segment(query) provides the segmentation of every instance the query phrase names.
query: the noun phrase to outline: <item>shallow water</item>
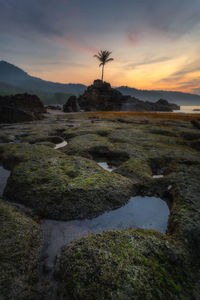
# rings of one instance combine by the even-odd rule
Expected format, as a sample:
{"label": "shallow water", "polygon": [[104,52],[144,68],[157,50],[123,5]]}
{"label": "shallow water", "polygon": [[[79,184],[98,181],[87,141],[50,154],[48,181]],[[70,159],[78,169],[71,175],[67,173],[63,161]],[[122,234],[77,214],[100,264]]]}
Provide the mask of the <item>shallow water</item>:
{"label": "shallow water", "polygon": [[152,178],[156,179],[161,178],[165,177],[163,176],[165,175],[153,175]]}
{"label": "shallow water", "polygon": [[115,169],[117,168],[111,165],[106,162],[98,162],[97,164],[104,169],[110,172],[111,172]]}
{"label": "shallow water", "polygon": [[120,208],[103,214],[91,220],[85,219],[86,220],[63,221],[46,220],[42,221],[42,226],[44,239],[43,252],[42,250],[43,264],[49,269],[53,268],[54,261],[57,254],[59,254],[61,247],[83,236],[105,230],[140,228],[153,229],[165,233],[167,228],[167,224],[169,213],[169,209],[165,201],[155,197],[142,197],[139,196],[135,197],[131,197],[127,204]]}
{"label": "shallow water", "polygon": [[8,178],[9,177],[11,172],[7,170],[4,168],[2,167],[4,166],[0,166],[0,196],[4,195],[3,194],[4,189],[5,189]]}
{"label": "shallow water", "polygon": [[200,110],[200,106],[180,106],[180,110],[175,110],[172,112],[177,113],[189,113],[196,114],[200,114],[200,111],[195,111],[195,109],[196,109]]}
{"label": "shallow water", "polygon": [[68,142],[64,141],[63,142],[55,145],[54,149],[58,149],[63,147],[67,145],[67,143]]}
{"label": "shallow water", "polygon": [[15,140],[10,141],[10,143],[21,143],[21,140],[17,139]]}

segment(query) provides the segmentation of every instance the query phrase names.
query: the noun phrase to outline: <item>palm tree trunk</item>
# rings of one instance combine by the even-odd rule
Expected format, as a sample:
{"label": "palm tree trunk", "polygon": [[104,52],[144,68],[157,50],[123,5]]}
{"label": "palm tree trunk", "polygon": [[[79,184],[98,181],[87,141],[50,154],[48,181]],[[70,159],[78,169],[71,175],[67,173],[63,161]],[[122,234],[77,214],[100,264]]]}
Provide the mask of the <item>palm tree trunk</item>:
{"label": "palm tree trunk", "polygon": [[103,83],[104,71],[104,64],[102,67],[102,79],[101,79]]}

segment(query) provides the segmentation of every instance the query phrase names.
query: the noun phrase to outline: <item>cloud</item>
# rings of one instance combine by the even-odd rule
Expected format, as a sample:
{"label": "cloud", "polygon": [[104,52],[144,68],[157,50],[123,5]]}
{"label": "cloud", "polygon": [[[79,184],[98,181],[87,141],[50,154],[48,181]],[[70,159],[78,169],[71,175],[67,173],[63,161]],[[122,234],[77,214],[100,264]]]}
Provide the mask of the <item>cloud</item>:
{"label": "cloud", "polygon": [[193,92],[200,95],[200,87],[196,88],[195,89],[194,87]]}
{"label": "cloud", "polygon": [[139,42],[141,31],[138,29],[129,29],[127,35],[128,43],[130,46],[134,46]]}
{"label": "cloud", "polygon": [[142,32],[158,32],[177,36],[186,33],[195,27],[200,21],[200,4],[199,0],[170,0],[166,1],[154,0],[143,0],[137,1],[127,0],[123,2],[120,0],[112,0],[108,1],[104,0],[100,2],[96,0],[86,0],[82,1],[78,0],[8,0],[0,0],[0,30],[13,32],[17,34],[33,33],[49,35],[56,35],[61,36],[67,33],[73,33],[74,35],[81,36],[84,34],[93,34],[106,33],[105,30],[116,31],[120,33],[126,30],[127,34],[127,39],[130,43],[130,45],[134,45]]}
{"label": "cloud", "polygon": [[128,25],[126,32],[127,43],[131,46],[135,46],[136,42],[138,42],[142,39],[146,40],[150,38],[157,37],[166,38],[170,40],[176,40],[189,33],[200,24],[200,4],[199,0],[170,0],[166,1],[154,0],[142,0],[139,2],[133,0],[132,8],[127,12],[126,21]]}
{"label": "cloud", "polygon": [[[180,82],[184,83],[185,79],[184,78],[188,75],[192,75],[193,73],[200,72],[200,59],[198,58],[196,58],[189,62],[184,64],[183,66],[179,68],[179,70],[169,75],[169,76],[158,81],[160,83],[168,83],[175,82]],[[186,81],[187,85],[188,83],[189,85],[190,81]],[[191,83],[193,82],[195,81],[192,81]]]}
{"label": "cloud", "polygon": [[127,70],[131,70],[141,66],[154,64],[167,61],[172,59],[172,57],[168,56],[165,56],[161,57],[153,57],[155,58],[149,57],[151,58],[146,57],[144,60],[136,62],[129,64],[128,64],[125,66],[124,66]]}
{"label": "cloud", "polygon": [[194,61],[187,64],[178,71],[173,74],[174,77],[180,78],[185,75],[188,74],[193,73],[199,71],[200,71],[200,59],[198,59],[194,60]]}
{"label": "cloud", "polygon": [[76,40],[63,37],[58,37],[56,36],[52,39],[56,42],[57,42],[62,45],[65,46],[74,48],[82,52],[93,54],[98,51],[98,49],[94,47],[90,46],[82,39]]}
{"label": "cloud", "polygon": [[[170,0],[166,1],[156,0],[128,0],[124,1],[118,0],[81,0],[0,0],[0,47],[9,50],[1,52],[2,57],[17,61],[32,63],[36,61],[69,61],[81,63],[83,58],[81,53],[95,53],[100,47],[111,48],[117,53],[121,72],[145,66],[168,61],[180,51],[183,57],[190,48],[197,48],[199,43],[198,26],[200,22],[200,0]],[[161,79],[161,83],[173,86],[174,82],[184,85],[187,75],[195,72],[200,64],[191,61],[166,78]],[[132,51],[132,47],[136,48],[136,52]],[[137,61],[132,57],[139,57]],[[76,52],[80,52],[79,57]],[[126,78],[126,74],[122,77]]]}

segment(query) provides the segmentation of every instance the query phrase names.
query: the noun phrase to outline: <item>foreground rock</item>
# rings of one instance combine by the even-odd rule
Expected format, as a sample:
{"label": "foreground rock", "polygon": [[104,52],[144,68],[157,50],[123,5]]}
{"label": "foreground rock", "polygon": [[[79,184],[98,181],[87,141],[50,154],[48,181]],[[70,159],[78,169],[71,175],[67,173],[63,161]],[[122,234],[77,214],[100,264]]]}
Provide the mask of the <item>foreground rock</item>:
{"label": "foreground rock", "polygon": [[123,230],[119,231],[111,231],[95,234],[85,238],[80,239],[64,248],[62,254],[56,275],[59,282],[58,295],[58,299],[142,299],[190,299],[194,297],[193,284],[192,280],[193,276],[190,259],[188,254],[181,243],[176,242],[165,236],[156,232],[148,230]]}
{"label": "foreground rock", "polygon": [[0,201],[0,299],[4,300],[8,299],[12,300],[21,299],[23,300],[28,299],[41,299],[36,290],[36,286],[38,279],[37,269],[38,265],[38,261],[40,254],[41,233],[40,232],[39,225],[32,220],[21,213],[15,208],[1,200]]}
{"label": "foreground rock", "polygon": [[4,192],[4,196],[11,201],[18,202],[34,209],[36,213],[43,217],[55,219],[69,220],[73,219],[93,217],[98,215],[103,212],[119,207],[126,203],[131,194],[132,182],[118,174],[111,174],[100,167],[93,161],[80,157],[70,156],[45,146],[32,146],[28,144],[15,144],[11,145],[1,145],[0,149],[1,155],[1,159],[5,165],[12,170],[6,188]]}
{"label": "foreground rock", "polygon": [[149,102],[147,101],[145,102],[129,96],[125,96],[115,89],[111,88],[110,84],[99,80],[95,80],[93,84],[87,88],[83,95],[79,96],[78,99],[74,96],[70,98],[64,107],[64,111],[69,112],[74,111],[75,113],[77,106],[77,101],[79,104],[81,109],[87,111],[171,111],[180,109],[180,107],[174,104],[169,103],[165,100],[161,99],[155,103]]}
{"label": "foreground rock", "polygon": [[16,94],[18,95],[8,96],[0,96],[0,123],[11,123],[20,122],[31,121],[35,120],[42,119],[43,115],[46,111],[43,104],[40,100],[36,95],[22,94]]}

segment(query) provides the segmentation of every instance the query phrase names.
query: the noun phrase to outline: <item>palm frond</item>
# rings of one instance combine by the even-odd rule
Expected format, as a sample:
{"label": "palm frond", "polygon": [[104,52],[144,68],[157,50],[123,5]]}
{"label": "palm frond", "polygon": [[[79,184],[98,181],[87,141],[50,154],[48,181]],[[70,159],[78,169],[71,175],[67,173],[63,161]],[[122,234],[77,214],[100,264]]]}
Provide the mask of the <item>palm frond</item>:
{"label": "palm frond", "polygon": [[112,52],[110,51],[105,50],[101,50],[97,53],[99,54],[95,54],[94,57],[98,59],[101,63],[100,67],[101,66],[112,60],[113,60],[113,58],[109,58],[109,56],[110,56]]}
{"label": "palm frond", "polygon": [[113,58],[110,58],[106,60],[106,63],[114,60]]}

